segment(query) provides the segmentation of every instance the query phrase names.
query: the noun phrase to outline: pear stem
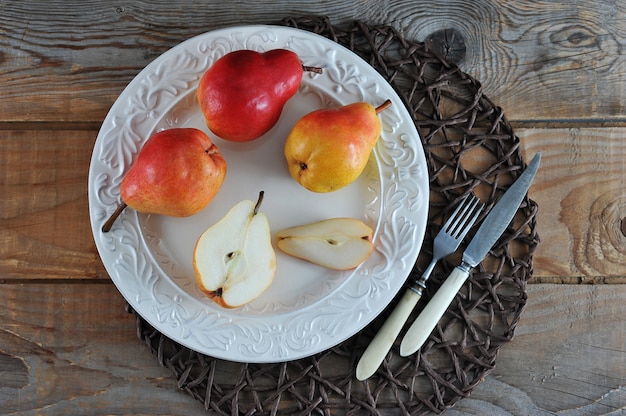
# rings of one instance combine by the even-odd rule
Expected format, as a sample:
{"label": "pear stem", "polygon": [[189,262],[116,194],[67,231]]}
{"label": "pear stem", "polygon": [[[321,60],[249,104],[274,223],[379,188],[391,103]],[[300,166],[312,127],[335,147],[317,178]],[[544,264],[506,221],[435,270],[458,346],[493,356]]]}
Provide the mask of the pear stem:
{"label": "pear stem", "polygon": [[312,72],[320,74],[322,73],[322,68],[318,67],[308,66],[303,65],[302,67],[304,72]]}
{"label": "pear stem", "polygon": [[384,110],[391,106],[392,103],[391,100],[387,99],[386,101],[375,109],[376,113],[377,114],[378,114]]}
{"label": "pear stem", "polygon": [[121,213],[127,206],[127,204],[122,201],[121,203],[105,223],[102,227],[102,232],[109,232],[112,227],[113,224],[117,218]]}
{"label": "pear stem", "polygon": [[264,197],[264,191],[260,191],[258,200],[254,208],[253,215],[255,215],[257,214]]}

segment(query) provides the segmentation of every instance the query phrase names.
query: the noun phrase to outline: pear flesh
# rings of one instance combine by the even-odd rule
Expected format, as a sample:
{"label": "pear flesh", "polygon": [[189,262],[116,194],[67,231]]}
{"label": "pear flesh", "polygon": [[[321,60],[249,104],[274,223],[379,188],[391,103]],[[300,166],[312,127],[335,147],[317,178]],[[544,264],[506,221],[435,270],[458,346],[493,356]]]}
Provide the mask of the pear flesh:
{"label": "pear flesh", "polygon": [[346,270],[353,269],[366,260],[373,250],[372,236],[373,230],[367,225],[358,219],[341,217],[328,219],[312,223],[284,229],[277,233],[277,245],[280,250],[287,254],[330,269],[339,270]]}
{"label": "pear flesh", "polygon": [[198,239],[193,252],[193,264],[197,283],[202,291],[219,305],[230,308],[239,307],[253,300],[266,290],[274,279],[276,268],[276,256],[271,240],[270,226],[265,214],[258,212],[263,193],[256,204],[250,200],[245,200],[235,204],[223,218],[205,231]]}

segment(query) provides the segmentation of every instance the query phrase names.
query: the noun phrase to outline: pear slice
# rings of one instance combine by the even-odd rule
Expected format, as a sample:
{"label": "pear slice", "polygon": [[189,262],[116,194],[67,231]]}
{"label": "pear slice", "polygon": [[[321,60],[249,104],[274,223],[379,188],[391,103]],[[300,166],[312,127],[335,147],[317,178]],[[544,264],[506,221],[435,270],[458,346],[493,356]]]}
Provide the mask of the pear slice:
{"label": "pear slice", "polygon": [[284,229],[277,233],[277,245],[280,250],[287,254],[330,269],[341,270],[346,270],[354,268],[360,264],[370,255],[373,250],[372,236],[373,230],[362,221],[352,218],[341,217],[328,219],[312,223]]}
{"label": "pear slice", "polygon": [[229,308],[239,307],[253,300],[266,290],[274,279],[276,268],[276,256],[271,240],[270,226],[266,215],[257,211],[263,199],[262,191],[256,204],[250,200],[244,200],[234,205],[223,218],[205,231],[198,239],[193,252],[193,264],[197,283],[202,291],[217,304]]}

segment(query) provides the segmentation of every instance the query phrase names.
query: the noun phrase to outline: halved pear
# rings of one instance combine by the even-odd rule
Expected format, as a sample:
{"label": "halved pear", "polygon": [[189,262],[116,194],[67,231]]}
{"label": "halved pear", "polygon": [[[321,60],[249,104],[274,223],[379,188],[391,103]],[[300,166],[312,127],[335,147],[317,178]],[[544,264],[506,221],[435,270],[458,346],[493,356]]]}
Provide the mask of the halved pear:
{"label": "halved pear", "polygon": [[266,215],[258,211],[263,198],[262,191],[256,204],[250,200],[244,200],[233,206],[223,218],[205,231],[198,239],[193,252],[193,264],[197,283],[202,291],[211,299],[222,306],[232,308],[241,306],[253,300],[266,290],[274,279],[276,268],[276,256],[271,240],[270,226]]}
{"label": "halved pear", "polygon": [[374,248],[372,241],[373,229],[361,221],[353,218],[339,217],[284,229],[277,233],[277,245],[280,250],[287,254],[330,269],[341,270],[348,270],[356,267],[364,261],[370,255]]}

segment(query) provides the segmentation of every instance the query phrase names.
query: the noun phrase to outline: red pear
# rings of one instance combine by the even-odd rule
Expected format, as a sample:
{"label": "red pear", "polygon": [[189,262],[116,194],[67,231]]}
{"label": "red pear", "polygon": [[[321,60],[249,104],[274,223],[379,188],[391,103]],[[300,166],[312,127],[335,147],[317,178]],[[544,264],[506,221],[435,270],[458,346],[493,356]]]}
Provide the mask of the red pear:
{"label": "red pear", "polygon": [[298,91],[304,70],[320,72],[320,68],[304,67],[296,53],[285,49],[275,49],[262,53],[251,50],[240,50],[231,52],[218,59],[205,73],[201,79],[197,91],[197,97],[209,129],[220,138],[231,141],[242,142],[254,140],[269,131],[278,121],[285,103]]}
{"label": "red pear", "polygon": [[180,217],[186,217],[199,212],[210,203],[222,185],[226,172],[226,162],[216,146],[203,131],[193,128],[175,128],[157,132],[148,139],[139,152],[135,161],[122,180],[120,187],[122,203],[101,229],[107,233],[118,216],[127,205],[139,212]]}

